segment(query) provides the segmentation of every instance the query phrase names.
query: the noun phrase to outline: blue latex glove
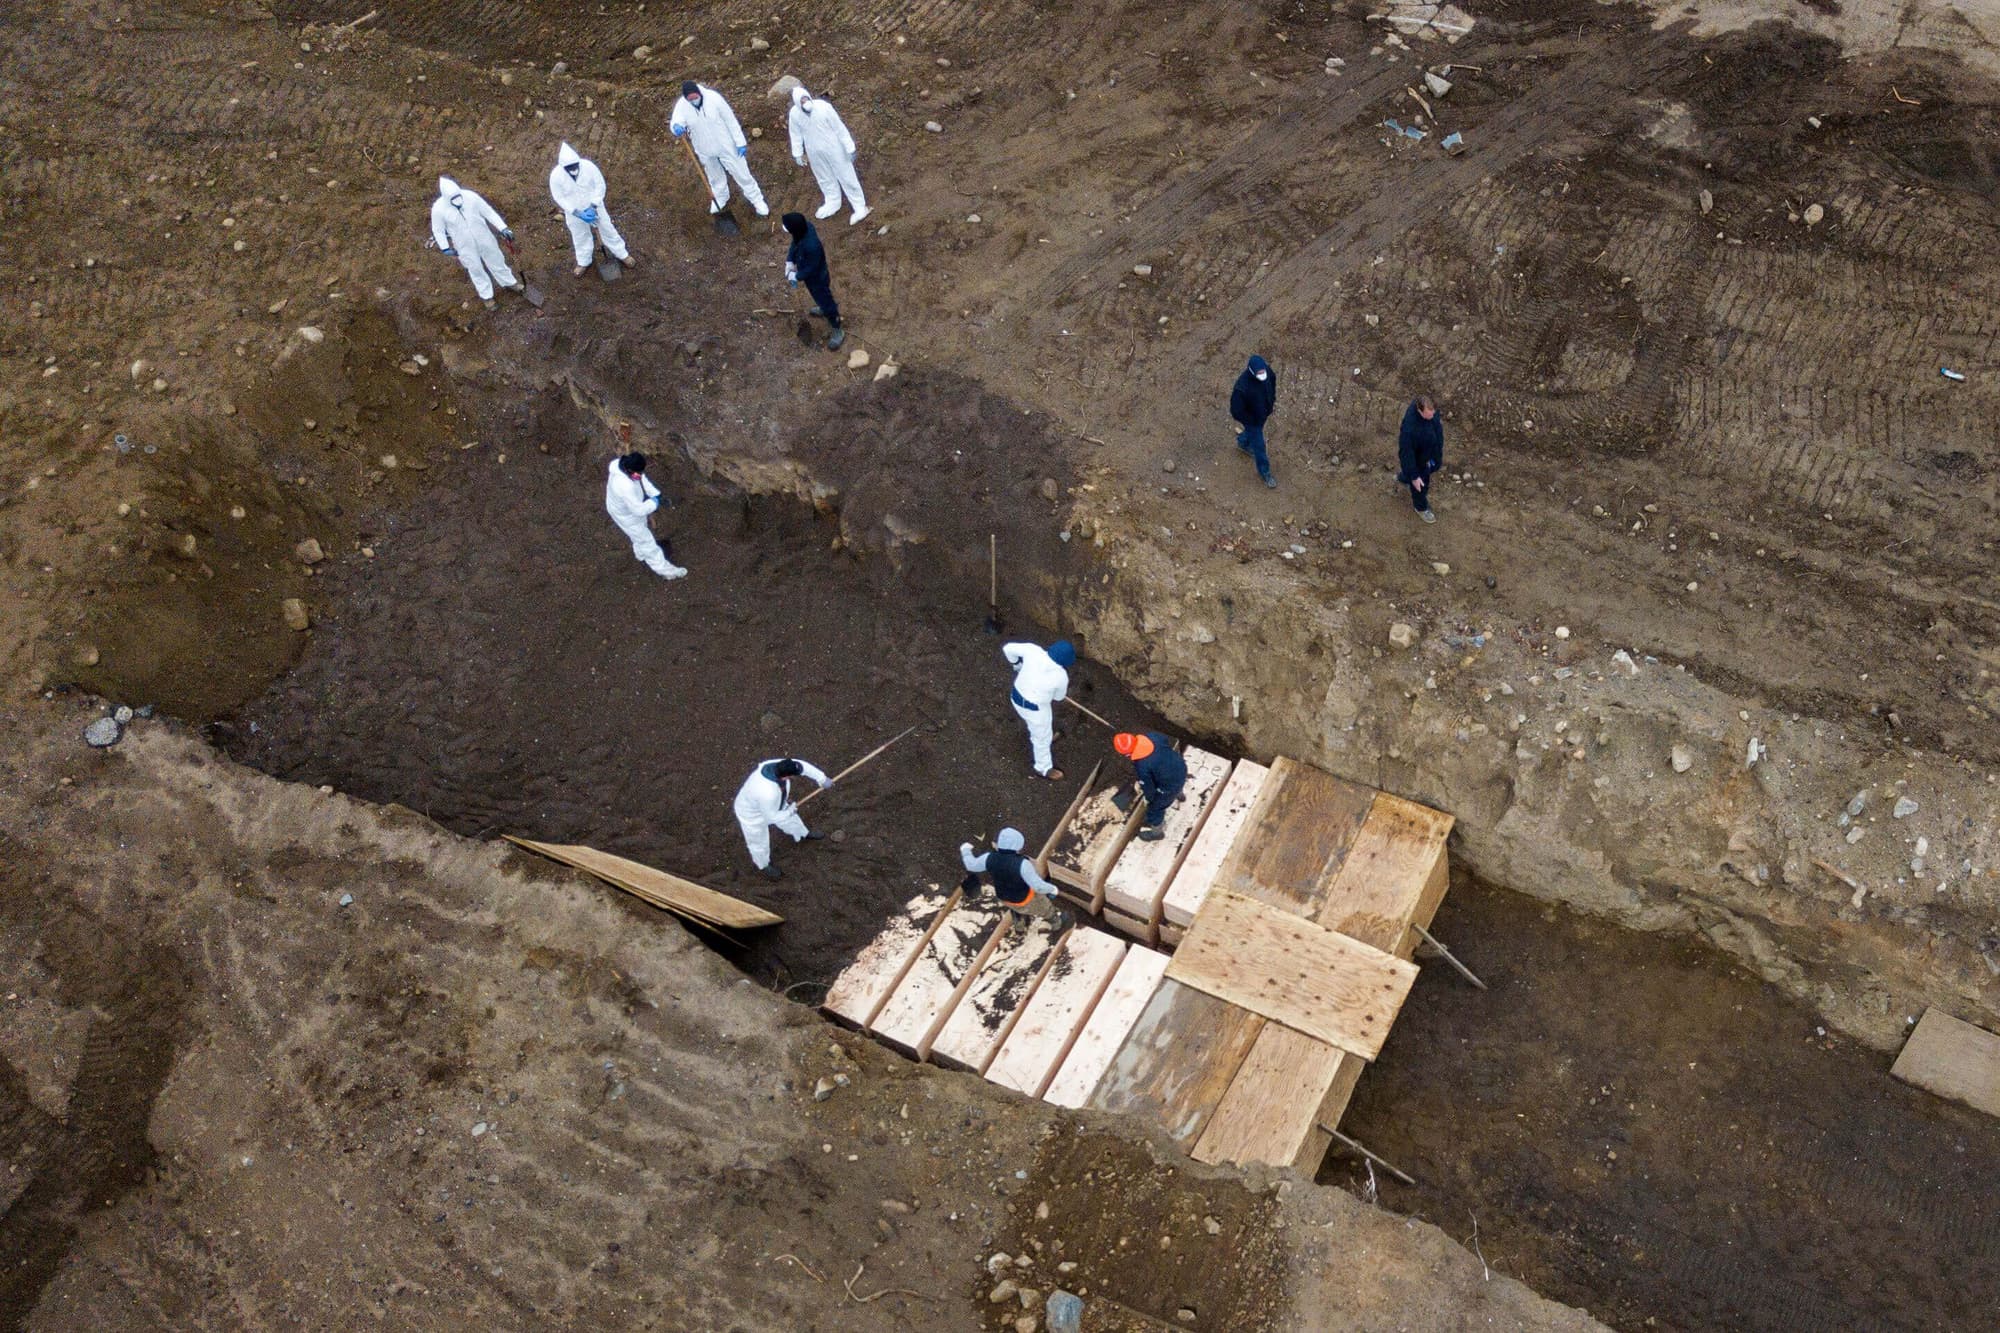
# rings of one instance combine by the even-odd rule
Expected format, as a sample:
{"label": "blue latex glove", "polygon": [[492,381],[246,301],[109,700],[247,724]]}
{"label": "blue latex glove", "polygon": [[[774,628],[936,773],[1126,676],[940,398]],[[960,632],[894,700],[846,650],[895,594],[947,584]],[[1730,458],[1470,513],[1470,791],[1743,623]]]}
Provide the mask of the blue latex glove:
{"label": "blue latex glove", "polygon": [[578,218],[588,224],[595,224],[599,218],[595,205],[591,205],[577,212]]}
{"label": "blue latex glove", "polygon": [[672,134],[676,137],[685,137],[689,132],[688,126],[680,125],[675,125],[670,127]]}
{"label": "blue latex glove", "polygon": [[447,256],[456,257],[458,252],[453,248],[448,247],[441,252]]}
{"label": "blue latex glove", "polygon": [[736,151],[739,157],[747,158],[747,145],[737,146]]}

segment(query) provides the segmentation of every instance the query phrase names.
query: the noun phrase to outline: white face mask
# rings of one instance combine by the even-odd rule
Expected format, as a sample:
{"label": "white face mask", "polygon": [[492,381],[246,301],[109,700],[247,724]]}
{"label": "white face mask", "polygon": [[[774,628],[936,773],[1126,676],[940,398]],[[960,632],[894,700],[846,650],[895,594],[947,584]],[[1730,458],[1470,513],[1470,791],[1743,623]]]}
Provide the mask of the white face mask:
{"label": "white face mask", "polygon": [[1268,372],[1260,370],[1253,373],[1256,379],[1260,381],[1265,381],[1268,377]]}

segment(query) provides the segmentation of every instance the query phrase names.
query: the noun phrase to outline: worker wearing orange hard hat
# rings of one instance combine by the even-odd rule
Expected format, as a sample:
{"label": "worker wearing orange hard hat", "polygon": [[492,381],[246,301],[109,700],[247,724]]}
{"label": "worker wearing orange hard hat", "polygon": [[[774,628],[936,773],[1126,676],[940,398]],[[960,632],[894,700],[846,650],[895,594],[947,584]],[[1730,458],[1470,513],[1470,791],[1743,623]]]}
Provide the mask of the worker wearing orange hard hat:
{"label": "worker wearing orange hard hat", "polygon": [[[1162,826],[1168,807],[1181,796],[1187,777],[1186,765],[1168,737],[1154,730],[1135,733],[1119,733],[1113,736],[1113,748],[1122,756],[1133,762],[1138,794],[1145,802],[1145,812],[1138,838],[1152,842],[1165,837]],[[1129,788],[1114,794],[1114,802],[1121,811],[1129,811],[1134,794]]]}

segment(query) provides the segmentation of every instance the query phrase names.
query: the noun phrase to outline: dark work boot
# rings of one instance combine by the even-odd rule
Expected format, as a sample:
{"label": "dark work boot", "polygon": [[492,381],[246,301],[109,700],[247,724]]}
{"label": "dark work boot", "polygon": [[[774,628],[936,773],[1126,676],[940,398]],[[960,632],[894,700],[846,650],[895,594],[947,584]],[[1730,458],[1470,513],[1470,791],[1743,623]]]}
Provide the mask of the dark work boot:
{"label": "dark work boot", "polygon": [[1164,833],[1162,828],[1158,826],[1145,826],[1137,833],[1137,839],[1145,841],[1158,841],[1164,839]]}
{"label": "dark work boot", "polygon": [[775,881],[780,880],[784,877],[782,872],[774,863],[764,867],[760,873],[767,879]]}
{"label": "dark work boot", "polygon": [[816,841],[825,839],[827,835],[818,831],[808,831],[804,836],[803,841]]}
{"label": "dark work boot", "polygon": [[835,328],[830,335],[827,344],[828,350],[838,350],[844,343],[846,337],[845,330],[841,328]]}

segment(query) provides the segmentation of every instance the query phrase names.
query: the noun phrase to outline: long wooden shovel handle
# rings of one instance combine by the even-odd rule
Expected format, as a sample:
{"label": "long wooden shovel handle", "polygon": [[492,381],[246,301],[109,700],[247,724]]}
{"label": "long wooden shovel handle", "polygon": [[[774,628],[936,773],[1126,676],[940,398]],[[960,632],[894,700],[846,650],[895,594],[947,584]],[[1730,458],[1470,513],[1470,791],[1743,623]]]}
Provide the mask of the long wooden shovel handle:
{"label": "long wooden shovel handle", "polygon": [[1086,715],[1108,728],[1115,730],[1115,726],[1106,719],[1086,706],[1069,696],[1065,696],[1064,701],[1071,704]]}
{"label": "long wooden shovel handle", "polygon": [[695,168],[703,183],[704,189],[713,205],[719,210],[721,205],[703,167],[693,149],[690,140],[685,137],[676,136],[681,143],[690,162]]}
{"label": "long wooden shovel handle", "polygon": [[[876,758],[896,743],[915,730],[918,724],[913,724],[896,736],[876,748],[829,779],[829,785],[837,783]],[[821,787],[808,793],[794,804],[795,809],[803,806],[824,792],[827,788]]]}

